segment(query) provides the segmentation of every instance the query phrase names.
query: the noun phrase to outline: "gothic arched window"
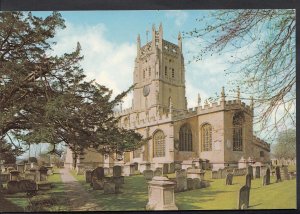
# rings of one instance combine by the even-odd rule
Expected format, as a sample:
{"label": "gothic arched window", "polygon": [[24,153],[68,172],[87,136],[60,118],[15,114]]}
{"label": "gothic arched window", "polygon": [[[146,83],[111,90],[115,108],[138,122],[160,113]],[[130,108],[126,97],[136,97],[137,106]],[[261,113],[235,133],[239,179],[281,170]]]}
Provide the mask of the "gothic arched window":
{"label": "gothic arched window", "polygon": [[203,125],[201,129],[202,143],[202,151],[212,151],[212,126],[209,124],[207,123]]}
{"label": "gothic arched window", "polygon": [[244,116],[243,112],[238,112],[234,114],[233,119],[233,151],[243,151],[243,130]]}
{"label": "gothic arched window", "polygon": [[153,136],[154,153],[154,157],[164,157],[165,155],[165,136],[163,132],[164,131],[159,130],[155,132]]}
{"label": "gothic arched window", "polygon": [[181,126],[179,133],[179,151],[192,151],[192,134],[190,126],[188,124],[184,124],[186,125]]}

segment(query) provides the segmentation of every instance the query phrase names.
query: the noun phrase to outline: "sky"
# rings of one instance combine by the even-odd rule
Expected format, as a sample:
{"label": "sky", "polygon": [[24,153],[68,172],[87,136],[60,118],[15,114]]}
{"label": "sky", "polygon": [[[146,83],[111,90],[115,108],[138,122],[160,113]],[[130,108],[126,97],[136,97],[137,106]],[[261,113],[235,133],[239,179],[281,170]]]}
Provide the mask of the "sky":
{"label": "sky", "polygon": [[[151,32],[153,23],[157,28],[162,22],[163,30],[163,38],[177,45],[178,32],[189,32],[197,28],[203,27],[205,23],[196,20],[200,18],[208,17],[211,11],[199,10],[176,10],[170,11],[148,10],[146,11],[68,11],[60,12],[65,22],[66,28],[58,31],[54,39],[57,43],[53,48],[53,55],[60,55],[75,50],[78,41],[81,45],[83,58],[81,65],[88,80],[95,79],[97,83],[104,85],[113,90],[113,95],[116,95],[123,91],[127,90],[133,83],[133,78],[134,62],[136,55],[136,41],[138,34],[140,34],[142,46],[152,39]],[[187,38],[183,37],[183,54],[185,59],[186,95],[188,103],[188,109],[197,106],[197,97],[199,92],[203,104],[205,99],[220,93],[223,85],[225,88],[225,95],[232,89],[226,78],[224,70],[230,68],[230,60],[233,53],[225,53],[221,55],[216,54],[206,56],[200,61],[193,60],[193,56],[203,48],[201,44],[203,38]],[[131,107],[132,93],[125,98],[123,105],[123,109]],[[51,12],[33,12],[33,15],[38,16],[45,17],[51,14]],[[251,49],[246,49],[242,50],[243,55],[251,51]],[[248,100],[244,103],[249,104]]]}
{"label": "sky", "polygon": [[[137,35],[140,34],[142,45],[151,40],[151,30],[154,23],[157,29],[162,22],[164,39],[177,45],[178,32],[188,32],[202,25],[196,19],[209,15],[209,11],[191,10],[187,11],[166,11],[150,10],[148,11],[79,11],[61,12],[62,16],[65,20],[66,28],[57,32],[55,39],[57,43],[53,48],[54,53],[59,55],[74,50],[78,41],[80,43],[84,59],[81,64],[88,79],[95,79],[98,83],[106,86],[112,89],[115,95],[129,88],[133,82],[133,76],[134,60],[136,56],[136,43]],[[196,52],[202,48],[195,39],[187,39],[183,38],[183,54],[185,58],[186,82],[186,94],[189,108],[197,106],[197,94],[199,93],[203,101],[207,98],[221,92],[222,86],[226,86],[224,71],[227,67],[226,62],[226,56],[219,56],[207,57],[203,61],[187,63],[192,59],[193,54],[190,52]],[[132,93],[124,99],[123,109],[131,107]],[[34,12],[33,14],[37,16],[45,16],[50,14],[50,12]],[[147,29],[149,32],[147,36]]]}

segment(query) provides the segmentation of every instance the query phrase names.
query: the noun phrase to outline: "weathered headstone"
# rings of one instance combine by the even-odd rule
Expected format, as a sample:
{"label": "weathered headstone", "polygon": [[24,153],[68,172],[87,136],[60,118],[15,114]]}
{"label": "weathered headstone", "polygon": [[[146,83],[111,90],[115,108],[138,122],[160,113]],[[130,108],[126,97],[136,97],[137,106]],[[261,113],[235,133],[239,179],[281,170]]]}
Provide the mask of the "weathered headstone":
{"label": "weathered headstone", "polygon": [[180,170],[182,169],[182,165],[181,162],[176,161],[175,163],[174,161],[175,166],[174,164],[175,171]]}
{"label": "weathered headstone", "polygon": [[187,188],[188,190],[192,190],[193,188],[193,179],[191,178],[187,178]]}
{"label": "weathered headstone", "polygon": [[115,183],[106,181],[104,183],[104,194],[115,194],[116,192],[116,187]]}
{"label": "weathered headstone", "polygon": [[175,163],[173,162],[169,164],[169,173],[174,173],[175,171]]}
{"label": "weathered headstone", "polygon": [[146,180],[152,180],[152,179],[154,176],[154,172],[151,170],[144,170],[143,174]]}
{"label": "weathered headstone", "polygon": [[146,210],[178,210],[177,206],[175,204],[174,188],[175,184],[165,177],[153,177],[152,181],[148,182],[149,185],[148,190],[148,198],[149,198],[148,202],[146,206]]}
{"label": "weathered headstone", "polygon": [[116,177],[120,177],[122,173],[122,171],[121,166],[114,166],[113,169],[113,176]]}
{"label": "weathered headstone", "polygon": [[253,176],[253,168],[250,164],[247,168],[247,174],[249,174],[251,179],[255,178]]}
{"label": "weathered headstone", "polygon": [[29,193],[32,192],[36,192],[38,189],[37,183],[32,180],[20,180],[18,184],[19,188],[20,193],[21,192],[25,192]]}
{"label": "weathered headstone", "polygon": [[165,163],[163,165],[163,174],[168,174],[169,168],[169,164]]}
{"label": "weathered headstone", "polygon": [[14,194],[20,192],[19,186],[19,182],[16,180],[12,180],[8,182],[7,183],[7,193],[10,194]]}
{"label": "weathered headstone", "polygon": [[201,180],[198,178],[193,178],[193,189],[197,189],[201,188]]}
{"label": "weathered headstone", "polygon": [[132,163],[134,164],[135,170],[136,171],[138,171],[138,163],[136,162]]}
{"label": "weathered headstone", "polygon": [[283,166],[282,168],[283,174],[283,179],[286,180],[290,180],[290,176],[288,171],[288,167],[287,166]]}
{"label": "weathered headstone", "polygon": [[251,188],[251,175],[249,174],[247,174],[245,178],[246,178],[246,182],[245,186],[246,186],[250,188]]}
{"label": "weathered headstone", "polygon": [[48,169],[46,167],[42,166],[39,168],[40,176],[40,181],[47,181],[47,173]]}
{"label": "weathered headstone", "polygon": [[260,178],[260,175],[261,171],[260,173],[261,167],[260,166],[256,166],[255,169],[255,178]]}
{"label": "weathered headstone", "polygon": [[269,185],[270,183],[270,169],[268,168],[267,168],[264,176],[265,176],[263,185],[264,184],[265,185]]}
{"label": "weathered headstone", "polygon": [[25,165],[23,164],[19,164],[17,165],[17,169],[20,173],[24,173],[25,169]]}
{"label": "weathered headstone", "polygon": [[218,177],[218,171],[211,171],[211,178],[213,179],[217,179]]}
{"label": "weathered headstone", "polygon": [[86,183],[91,183],[92,179],[92,170],[87,170],[86,169],[85,174]]}
{"label": "weathered headstone", "polygon": [[228,185],[232,185],[233,179],[233,174],[232,173],[228,173],[226,176],[226,180],[225,184]]}
{"label": "weathered headstone", "polygon": [[20,172],[16,170],[11,170],[10,173],[10,180],[13,181],[17,181],[19,177]]}
{"label": "weathered headstone", "polygon": [[160,168],[156,168],[156,170],[154,172],[154,176],[162,176],[162,169]]}
{"label": "weathered headstone", "polygon": [[104,167],[104,175],[107,176],[109,175],[109,168],[108,167]]}
{"label": "weathered headstone", "polygon": [[201,188],[205,188],[210,186],[210,182],[206,180],[201,180]]}
{"label": "weathered headstone", "polygon": [[[238,205],[237,209],[247,209],[249,206],[250,190],[250,188],[249,187],[245,185],[246,186],[241,187],[241,188],[238,192]],[[251,178],[249,175],[249,179],[251,180]]]}
{"label": "weathered headstone", "polygon": [[94,190],[103,190],[104,186],[104,180],[103,178],[97,179],[94,175],[94,178],[92,175],[92,178],[91,185]]}
{"label": "weathered headstone", "polygon": [[276,183],[279,182],[283,181],[281,179],[280,168],[281,167],[277,166],[275,168],[276,179]]}
{"label": "weathered headstone", "polygon": [[186,170],[179,170],[175,172],[176,176],[176,186],[177,192],[179,192],[187,190],[187,177]]}
{"label": "weathered headstone", "polygon": [[92,177],[97,177],[95,178],[100,179],[104,177],[104,168],[102,167],[98,167],[92,171]]}

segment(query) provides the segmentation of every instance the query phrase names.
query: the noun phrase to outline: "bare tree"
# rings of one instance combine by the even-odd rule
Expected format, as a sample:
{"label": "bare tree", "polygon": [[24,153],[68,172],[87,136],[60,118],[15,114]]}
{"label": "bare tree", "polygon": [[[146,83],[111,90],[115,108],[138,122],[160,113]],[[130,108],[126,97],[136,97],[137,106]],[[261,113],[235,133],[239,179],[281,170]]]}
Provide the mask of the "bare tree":
{"label": "bare tree", "polygon": [[225,75],[230,79],[229,84],[240,86],[242,95],[241,99],[248,100],[252,95],[254,98],[254,106],[256,110],[256,115],[254,121],[259,127],[259,134],[263,134],[265,139],[270,139],[274,140],[277,132],[283,130],[296,126],[295,116],[296,110],[295,106],[296,104],[296,61],[295,57],[296,47],[295,33],[296,29],[296,21],[295,10],[289,9],[281,10],[265,9],[251,10],[221,10],[211,12],[210,16],[198,19],[200,27],[185,33],[185,37],[197,38],[201,51],[194,55],[195,60],[202,60],[204,56],[210,54],[229,55],[231,67],[225,71]]}

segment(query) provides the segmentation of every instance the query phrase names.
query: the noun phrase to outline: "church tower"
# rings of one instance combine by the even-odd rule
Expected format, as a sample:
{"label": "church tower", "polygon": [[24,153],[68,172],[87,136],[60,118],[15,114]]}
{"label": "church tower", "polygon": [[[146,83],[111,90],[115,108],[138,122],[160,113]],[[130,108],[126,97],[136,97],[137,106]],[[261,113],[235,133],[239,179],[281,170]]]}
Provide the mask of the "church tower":
{"label": "church tower", "polygon": [[135,85],[133,95],[133,109],[138,112],[147,111],[154,108],[161,113],[165,113],[170,111],[170,107],[173,111],[180,110],[186,110],[187,106],[185,94],[185,80],[184,59],[182,53],[182,38],[180,32],[178,36],[178,45],[176,45],[163,39],[163,28],[161,23],[157,32],[154,24],[152,28],[152,40],[145,45],[141,46],[140,36],[137,37],[137,56],[135,60],[134,77],[134,83]]}

